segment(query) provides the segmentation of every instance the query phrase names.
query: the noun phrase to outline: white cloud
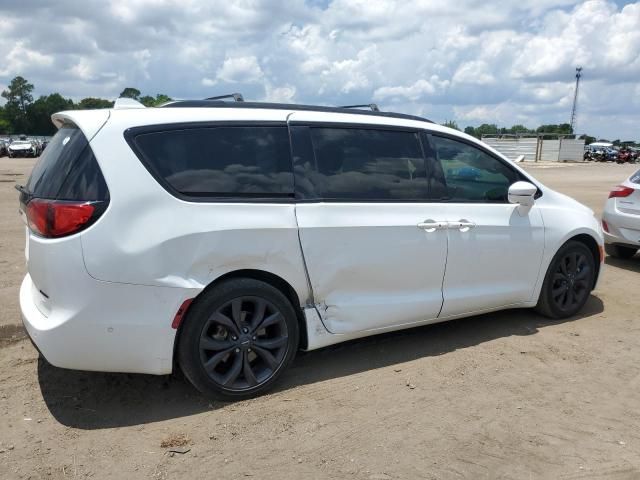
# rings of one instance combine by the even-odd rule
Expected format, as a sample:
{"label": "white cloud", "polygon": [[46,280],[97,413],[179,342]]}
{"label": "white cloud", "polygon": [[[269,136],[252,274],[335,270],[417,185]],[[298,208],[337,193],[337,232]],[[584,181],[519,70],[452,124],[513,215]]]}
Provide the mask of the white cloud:
{"label": "white cloud", "polygon": [[245,57],[235,57],[225,59],[221,67],[217,70],[216,80],[229,83],[251,83],[259,81],[264,75],[256,57],[254,56],[247,56]]}
{"label": "white cloud", "polygon": [[296,0],[286,2],[209,0],[84,0],[58,0],[54,9],[39,0],[4,0],[0,22],[0,83],[6,84],[18,73],[36,85],[36,95],[58,91],[66,97],[100,96],[113,99],[125,86],[133,86],[148,94],[166,93],[176,98],[198,98],[240,90],[247,99],[326,104],[365,103],[374,100],[383,108],[424,115],[438,122],[453,118],[460,123],[523,123],[530,126],[568,121],[572,100],[575,65],[584,67],[578,114],[578,129],[599,136],[638,138],[640,58],[640,1],[626,4],[603,0],[524,0],[501,2],[499,6],[478,0],[461,0],[446,3],[435,0],[327,0],[326,4]]}

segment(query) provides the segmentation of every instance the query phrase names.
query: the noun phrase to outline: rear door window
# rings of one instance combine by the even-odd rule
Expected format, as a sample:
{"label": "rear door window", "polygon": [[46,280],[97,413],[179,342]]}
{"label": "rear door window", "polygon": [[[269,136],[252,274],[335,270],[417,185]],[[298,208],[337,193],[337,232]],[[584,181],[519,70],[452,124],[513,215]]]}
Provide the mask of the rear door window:
{"label": "rear door window", "polygon": [[[311,145],[306,151],[313,151],[313,156],[301,154],[295,156],[296,161],[295,170],[299,196],[305,199],[315,199],[361,201],[425,201],[428,196],[425,163],[417,133],[404,131],[356,128],[320,127],[308,127]],[[294,150],[299,143],[304,148],[304,142],[298,142],[294,137]]]}
{"label": "rear door window", "polygon": [[39,198],[65,200],[108,200],[108,190],[103,176],[97,162],[86,138],[80,129],[71,124],[66,124],[57,131],[49,143],[34,167],[25,188],[30,196]]}
{"label": "rear door window", "polygon": [[215,126],[174,129],[141,133],[132,132],[134,149],[150,172],[169,190],[182,196],[193,197],[256,198],[280,198],[293,197],[294,190],[288,131],[284,126]]}

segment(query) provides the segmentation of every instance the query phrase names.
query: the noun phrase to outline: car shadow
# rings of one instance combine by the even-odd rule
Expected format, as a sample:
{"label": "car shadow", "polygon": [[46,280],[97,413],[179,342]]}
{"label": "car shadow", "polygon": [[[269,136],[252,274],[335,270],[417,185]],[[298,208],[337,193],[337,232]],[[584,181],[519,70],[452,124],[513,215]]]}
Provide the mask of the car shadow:
{"label": "car shadow", "polygon": [[[426,357],[436,356],[503,337],[533,335],[546,326],[575,321],[600,313],[604,310],[602,300],[592,295],[580,314],[568,319],[551,321],[529,310],[510,310],[369,337],[307,353],[301,352],[290,369],[281,379],[276,391],[281,392],[293,387],[341,377]],[[45,403],[56,420],[67,426],[82,429],[99,429],[138,425],[187,416],[224,406],[224,402],[210,402],[200,395],[179,373],[169,376],[88,372],[60,369],[52,366],[41,356],[38,361],[38,379]]]}
{"label": "car shadow", "polygon": [[616,267],[635,272],[640,273],[640,254],[636,254],[635,256],[629,259],[624,259],[607,256],[605,259],[605,265]]}

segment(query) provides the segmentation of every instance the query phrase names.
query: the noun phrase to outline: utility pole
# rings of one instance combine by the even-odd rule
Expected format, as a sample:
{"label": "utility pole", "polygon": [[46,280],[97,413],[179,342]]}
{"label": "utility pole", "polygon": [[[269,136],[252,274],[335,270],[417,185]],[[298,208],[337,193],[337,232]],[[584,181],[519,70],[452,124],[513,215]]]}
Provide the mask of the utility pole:
{"label": "utility pole", "polygon": [[575,123],[577,103],[579,87],[579,84],[581,76],[582,67],[576,67],[576,82],[575,87],[573,104],[572,108],[570,124],[572,130],[575,134],[575,128],[574,130]]}

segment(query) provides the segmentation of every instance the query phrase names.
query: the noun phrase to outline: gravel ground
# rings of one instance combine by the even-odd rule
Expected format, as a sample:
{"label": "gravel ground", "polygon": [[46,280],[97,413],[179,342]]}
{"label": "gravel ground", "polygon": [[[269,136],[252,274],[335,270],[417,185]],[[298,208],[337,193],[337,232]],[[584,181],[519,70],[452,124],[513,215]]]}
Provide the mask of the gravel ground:
{"label": "gravel ground", "polygon": [[[608,259],[604,278],[579,317],[552,323],[528,311],[507,311],[380,336],[300,355],[276,392],[253,400],[232,404],[210,403],[202,399],[178,374],[170,377],[79,372],[56,369],[40,358],[19,327],[18,290],[24,271],[24,227],[17,213],[17,194],[12,184],[24,182],[33,160],[0,158],[0,387],[0,478],[273,478],[436,479],[463,478],[590,478],[623,479],[640,478],[640,301],[636,293],[640,282],[640,255],[628,261]],[[574,197],[600,212],[609,189],[631,173],[634,167],[611,164],[563,165],[526,166],[543,182]]]}

